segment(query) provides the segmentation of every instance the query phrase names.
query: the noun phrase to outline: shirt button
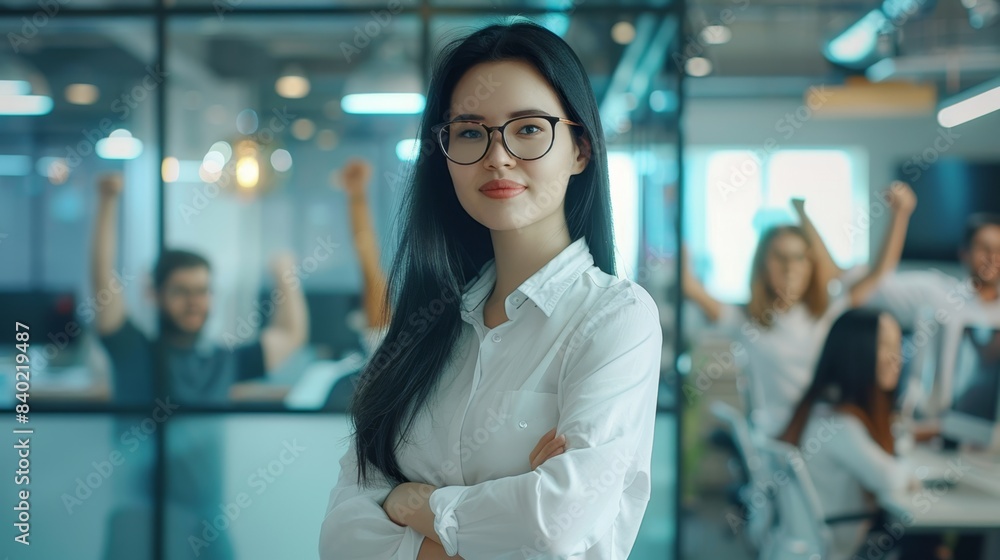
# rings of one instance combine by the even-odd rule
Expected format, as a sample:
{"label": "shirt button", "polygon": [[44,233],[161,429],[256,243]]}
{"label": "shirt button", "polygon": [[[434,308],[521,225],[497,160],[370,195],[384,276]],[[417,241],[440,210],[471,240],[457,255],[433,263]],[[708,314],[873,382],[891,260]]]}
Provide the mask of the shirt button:
{"label": "shirt button", "polygon": [[521,298],[518,296],[516,296],[512,299],[513,303],[518,304],[521,302]]}
{"label": "shirt button", "polygon": [[497,334],[499,333],[494,333],[492,336],[492,340],[495,342],[500,342],[502,339],[501,335]]}
{"label": "shirt button", "polygon": [[521,429],[523,429],[527,427],[527,423],[526,422],[522,420],[518,424]]}

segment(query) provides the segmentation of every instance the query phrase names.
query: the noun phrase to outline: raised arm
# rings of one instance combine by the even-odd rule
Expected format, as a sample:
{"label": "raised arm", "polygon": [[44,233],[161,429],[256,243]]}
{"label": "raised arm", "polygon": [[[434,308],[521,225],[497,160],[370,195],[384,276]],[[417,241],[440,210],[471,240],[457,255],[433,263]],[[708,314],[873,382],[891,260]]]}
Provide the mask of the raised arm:
{"label": "raised arm", "polygon": [[272,263],[272,271],[274,275],[276,288],[274,295],[275,312],[270,324],[262,333],[261,340],[266,371],[273,371],[286,359],[307,342],[309,334],[309,316],[300,281],[293,274],[295,264],[292,256],[287,254],[276,257]]}
{"label": "raised arm", "polygon": [[834,261],[824,241],[805,210],[805,200],[800,198],[792,199],[792,204],[800,220],[800,225],[808,238],[816,267],[816,272],[820,277],[821,285],[826,286],[830,280],[840,277],[844,271]]}
{"label": "raised arm", "polygon": [[390,313],[386,309],[386,280],[380,264],[380,254],[377,235],[374,228],[366,192],[372,172],[371,166],[363,160],[355,159],[348,162],[342,172],[342,180],[348,200],[352,237],[363,275],[363,304],[369,327],[376,328],[388,325]]}
{"label": "raised arm", "polygon": [[[117,332],[124,323],[126,316],[126,309],[123,290],[116,289],[117,281],[113,274],[116,261],[118,236],[117,225],[119,201],[123,186],[123,180],[120,174],[115,173],[101,176],[98,181],[99,201],[92,241],[91,264],[91,288],[94,299],[100,299],[102,304],[96,307],[96,329],[99,335],[107,335]],[[108,303],[104,304],[104,300],[109,299]]]}
{"label": "raised arm", "polygon": [[682,247],[681,251],[682,265],[682,275],[681,284],[683,295],[698,305],[706,316],[710,322],[714,322],[718,320],[722,314],[723,309],[723,305],[709,294],[702,283],[696,278],[693,272],[686,247]]}
{"label": "raised arm", "polygon": [[892,213],[889,227],[877,261],[867,274],[850,288],[850,300],[852,306],[861,306],[872,296],[881,280],[896,269],[900,259],[905,239],[910,217],[917,203],[915,195],[909,185],[903,182],[895,181],[885,193]]}

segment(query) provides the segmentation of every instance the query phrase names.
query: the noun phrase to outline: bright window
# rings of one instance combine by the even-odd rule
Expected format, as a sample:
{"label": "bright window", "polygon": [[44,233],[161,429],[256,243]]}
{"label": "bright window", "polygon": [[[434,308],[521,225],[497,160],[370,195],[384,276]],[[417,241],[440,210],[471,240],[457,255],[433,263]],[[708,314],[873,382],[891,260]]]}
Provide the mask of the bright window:
{"label": "bright window", "polygon": [[868,211],[867,161],[864,152],[856,149],[820,149],[780,150],[769,154],[759,150],[692,148],[688,153],[686,184],[686,240],[696,272],[714,296],[726,302],[746,302],[749,297],[749,282],[752,259],[761,233],[771,226],[797,223],[797,217],[791,204],[793,198],[805,198],[807,211],[823,238],[834,260],[843,268],[868,260],[869,233],[866,220],[859,220],[859,213]]}

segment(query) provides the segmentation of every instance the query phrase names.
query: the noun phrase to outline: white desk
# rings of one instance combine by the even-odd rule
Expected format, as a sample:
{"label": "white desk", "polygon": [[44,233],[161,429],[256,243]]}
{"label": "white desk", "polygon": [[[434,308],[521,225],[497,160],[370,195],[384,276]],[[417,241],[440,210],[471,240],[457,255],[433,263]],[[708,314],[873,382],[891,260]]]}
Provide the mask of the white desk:
{"label": "white desk", "polygon": [[902,523],[907,532],[925,533],[955,530],[986,534],[982,558],[1000,558],[1000,471],[987,471],[988,465],[978,461],[973,461],[955,452],[936,451],[925,447],[919,446],[905,456],[917,474],[929,479],[944,479],[955,482],[952,486],[941,484],[926,485],[914,492],[904,492],[894,496],[895,507],[886,507],[896,520]]}

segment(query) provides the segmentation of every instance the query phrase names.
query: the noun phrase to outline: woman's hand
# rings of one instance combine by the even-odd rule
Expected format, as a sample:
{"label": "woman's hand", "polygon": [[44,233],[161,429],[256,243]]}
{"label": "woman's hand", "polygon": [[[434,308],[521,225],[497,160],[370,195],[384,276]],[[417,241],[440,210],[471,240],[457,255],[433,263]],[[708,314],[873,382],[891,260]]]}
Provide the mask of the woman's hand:
{"label": "woman's hand", "polygon": [[426,537],[422,542],[416,560],[442,560],[446,559],[453,560],[455,559],[462,560],[460,556],[447,556],[442,545]]}
{"label": "woman's hand", "polygon": [[534,470],[548,459],[561,454],[565,451],[566,441],[565,435],[555,436],[556,428],[554,428],[543,435],[535,447],[529,454],[529,461],[531,470]]}
{"label": "woman's hand", "polygon": [[398,485],[392,490],[383,503],[383,509],[391,520],[397,524],[405,527],[409,518],[419,508],[420,504],[428,499],[433,487],[429,487],[431,490],[426,492],[426,496],[421,496],[421,487],[426,485],[410,482],[406,482]]}
{"label": "woman's hand", "polygon": [[916,423],[912,427],[911,432],[916,442],[920,443],[930,441],[941,434],[941,428],[940,423],[936,420],[929,420]]}

